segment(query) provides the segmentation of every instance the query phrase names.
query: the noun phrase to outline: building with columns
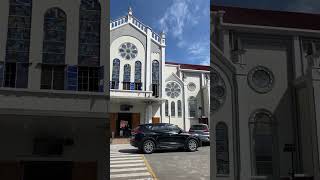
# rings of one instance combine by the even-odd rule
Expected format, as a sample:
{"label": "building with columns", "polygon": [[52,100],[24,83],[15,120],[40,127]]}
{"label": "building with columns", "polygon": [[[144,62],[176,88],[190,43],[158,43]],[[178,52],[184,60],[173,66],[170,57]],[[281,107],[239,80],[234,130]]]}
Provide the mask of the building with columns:
{"label": "building with columns", "polygon": [[109,92],[108,88],[109,70],[109,28],[107,30],[109,14],[109,0],[0,0],[0,8],[0,112],[0,141],[1,145],[0,162],[0,179],[7,180],[67,179],[82,180],[87,179],[97,180],[107,179],[107,170],[108,150],[109,146],[107,137]]}
{"label": "building with columns", "polygon": [[[320,50],[320,24],[316,21],[320,19],[320,14],[312,14],[263,10],[216,6],[211,6],[211,13],[212,36],[211,43],[211,118],[212,136],[216,143],[211,143],[211,180],[236,180],[265,179],[269,180],[288,179],[293,168],[297,179],[320,179],[320,133],[320,113],[319,109],[320,103],[320,76],[319,72]],[[292,145],[296,147],[293,154],[289,151],[293,150]]]}
{"label": "building with columns", "polygon": [[135,127],[139,124],[147,123],[166,122],[175,124],[184,129],[189,130],[190,125],[198,123],[206,120],[209,116],[209,67],[197,65],[169,63],[166,59],[166,37],[164,33],[159,34],[133,16],[132,8],[129,8],[128,14],[110,22],[110,103],[110,110],[111,132],[114,132],[116,136],[120,136],[120,128],[128,124],[131,129]]}

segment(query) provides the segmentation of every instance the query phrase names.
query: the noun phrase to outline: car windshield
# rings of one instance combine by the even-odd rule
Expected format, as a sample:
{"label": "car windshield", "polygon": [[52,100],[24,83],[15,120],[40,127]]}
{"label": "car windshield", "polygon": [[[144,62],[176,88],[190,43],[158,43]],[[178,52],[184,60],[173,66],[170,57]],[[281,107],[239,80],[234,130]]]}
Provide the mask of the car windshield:
{"label": "car windshield", "polygon": [[207,126],[205,125],[192,125],[190,129],[193,130],[203,130],[207,129]]}
{"label": "car windshield", "polygon": [[152,130],[155,131],[162,131],[167,129],[165,124],[160,124],[162,125],[156,125],[152,126]]}

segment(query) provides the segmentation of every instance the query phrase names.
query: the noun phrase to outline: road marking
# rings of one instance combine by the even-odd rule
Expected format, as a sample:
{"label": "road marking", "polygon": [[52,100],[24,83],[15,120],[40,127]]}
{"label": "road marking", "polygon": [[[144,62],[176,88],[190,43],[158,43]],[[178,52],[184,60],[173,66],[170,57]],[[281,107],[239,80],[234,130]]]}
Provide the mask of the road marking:
{"label": "road marking", "polygon": [[121,172],[134,171],[147,170],[147,167],[140,167],[138,168],[132,168],[118,169],[112,169],[111,168],[110,173],[117,172]]}
{"label": "road marking", "polygon": [[110,161],[110,164],[114,164],[129,163],[144,162],[143,159],[139,159],[141,160],[126,160],[114,161]]}
{"label": "road marking", "polygon": [[150,176],[149,172],[143,172],[139,173],[133,173],[119,174],[111,174],[110,177],[113,178],[118,178],[129,177],[133,177],[146,176]]}
{"label": "road marking", "polygon": [[139,160],[143,159],[142,158],[141,155],[140,157],[121,157],[117,158],[119,157],[113,157],[109,159],[114,161],[118,160],[136,160],[134,159]]}
{"label": "road marking", "polygon": [[145,157],[143,156],[144,163],[145,163],[149,173],[150,173],[153,179],[154,180],[158,180],[158,179],[155,174],[153,170]]}
{"label": "road marking", "polygon": [[110,179],[113,180],[124,180],[122,179],[131,180],[154,180],[154,179],[151,174],[150,171],[145,163],[143,155],[137,154],[124,153],[112,151],[110,153]]}
{"label": "road marking", "polygon": [[137,163],[133,164],[131,163],[129,164],[118,164],[110,165],[110,168],[119,167],[132,167],[145,166],[145,164],[143,163]]}

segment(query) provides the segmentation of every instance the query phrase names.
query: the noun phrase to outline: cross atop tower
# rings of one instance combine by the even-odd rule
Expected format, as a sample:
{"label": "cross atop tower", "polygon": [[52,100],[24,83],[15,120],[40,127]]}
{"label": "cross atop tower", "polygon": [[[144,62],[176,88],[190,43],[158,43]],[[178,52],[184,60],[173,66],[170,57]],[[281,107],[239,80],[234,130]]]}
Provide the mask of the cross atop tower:
{"label": "cross atop tower", "polygon": [[129,5],[128,14],[128,15],[132,16],[133,12],[131,7]]}

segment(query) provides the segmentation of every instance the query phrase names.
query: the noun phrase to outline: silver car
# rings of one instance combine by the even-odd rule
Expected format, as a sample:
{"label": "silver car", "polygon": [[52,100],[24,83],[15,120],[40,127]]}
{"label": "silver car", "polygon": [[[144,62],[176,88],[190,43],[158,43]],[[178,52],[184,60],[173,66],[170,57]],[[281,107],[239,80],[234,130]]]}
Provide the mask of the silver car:
{"label": "silver car", "polygon": [[190,127],[189,132],[190,134],[194,134],[198,136],[202,143],[210,143],[210,134],[209,129],[207,124],[195,124]]}

